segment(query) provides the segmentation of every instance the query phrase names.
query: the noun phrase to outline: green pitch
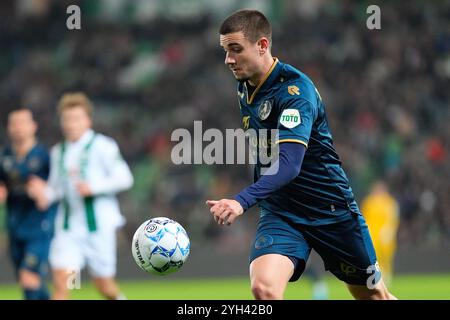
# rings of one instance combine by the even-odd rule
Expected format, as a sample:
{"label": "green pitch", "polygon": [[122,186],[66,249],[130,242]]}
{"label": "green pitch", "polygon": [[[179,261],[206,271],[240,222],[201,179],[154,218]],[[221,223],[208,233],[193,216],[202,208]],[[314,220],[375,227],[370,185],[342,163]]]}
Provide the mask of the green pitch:
{"label": "green pitch", "polygon": [[[252,299],[249,287],[249,280],[244,278],[218,279],[171,280],[170,276],[166,278],[156,278],[149,275],[148,281],[119,281],[121,288],[129,299],[164,299],[184,300],[197,299],[216,300],[239,299]],[[450,300],[450,274],[442,275],[407,275],[397,276],[390,287],[391,292],[400,299],[443,299]],[[286,292],[286,299],[311,299],[311,282],[306,278],[294,283],[290,283]],[[327,277],[327,281],[330,299],[352,299],[347,291],[345,285],[332,277]],[[81,289],[71,291],[72,299],[102,299],[96,291],[90,283],[81,283]],[[21,294],[16,285],[0,285],[0,299],[21,299]]]}

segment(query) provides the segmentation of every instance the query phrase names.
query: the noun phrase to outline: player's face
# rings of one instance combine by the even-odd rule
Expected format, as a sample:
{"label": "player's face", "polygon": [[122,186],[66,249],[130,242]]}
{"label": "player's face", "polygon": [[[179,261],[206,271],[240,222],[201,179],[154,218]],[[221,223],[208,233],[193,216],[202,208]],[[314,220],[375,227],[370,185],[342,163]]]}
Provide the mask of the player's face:
{"label": "player's face", "polygon": [[226,52],[225,63],[231,70],[236,79],[240,81],[252,80],[260,71],[261,60],[260,47],[258,42],[254,43],[245,38],[244,33],[240,31],[223,35],[220,35],[220,44],[225,51]]}
{"label": "player's face", "polygon": [[29,139],[33,139],[35,135],[37,129],[37,125],[33,119],[31,112],[27,110],[17,110],[19,111],[14,111],[9,115],[8,120],[8,124],[7,128],[10,139],[14,142],[21,142],[25,141]]}
{"label": "player's face", "polygon": [[64,110],[61,115],[61,125],[64,136],[70,141],[76,141],[81,138],[84,133],[91,127],[92,123],[91,119],[87,112],[81,107],[75,107],[68,109]]}

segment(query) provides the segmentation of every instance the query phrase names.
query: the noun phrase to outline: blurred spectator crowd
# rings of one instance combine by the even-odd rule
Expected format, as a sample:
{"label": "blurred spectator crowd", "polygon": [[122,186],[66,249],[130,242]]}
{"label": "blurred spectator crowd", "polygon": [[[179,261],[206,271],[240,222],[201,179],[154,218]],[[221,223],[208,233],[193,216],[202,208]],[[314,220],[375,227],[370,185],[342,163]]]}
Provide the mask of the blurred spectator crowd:
{"label": "blurred spectator crowd", "polygon": [[[225,54],[218,44],[218,29],[223,18],[240,7],[255,7],[267,13],[273,24],[273,55],[303,71],[315,82],[326,105],[335,144],[358,200],[362,199],[376,179],[383,178],[399,202],[401,218],[399,246],[434,246],[450,243],[450,167],[449,163],[450,131],[450,2],[396,1],[381,4],[381,30],[368,30],[366,26],[368,1],[229,1],[227,6],[221,1],[132,1],[116,0],[80,1],[21,0],[0,1],[0,146],[6,142],[5,124],[8,110],[19,105],[32,108],[40,125],[39,138],[50,147],[60,138],[55,104],[61,93],[70,90],[83,90],[94,100],[96,129],[116,138],[135,175],[136,183],[133,190],[122,196],[122,208],[128,219],[129,235],[145,218],[153,216],[169,216],[187,226],[194,241],[212,240],[219,241],[223,250],[235,250],[253,236],[257,217],[256,208],[232,228],[217,228],[204,203],[206,199],[232,196],[252,181],[251,168],[243,165],[174,165],[171,161],[171,132],[177,128],[192,129],[194,120],[203,120],[203,130],[210,128],[224,129],[241,127],[233,77],[223,63]],[[81,7],[81,30],[66,29],[67,6],[75,3]]]}

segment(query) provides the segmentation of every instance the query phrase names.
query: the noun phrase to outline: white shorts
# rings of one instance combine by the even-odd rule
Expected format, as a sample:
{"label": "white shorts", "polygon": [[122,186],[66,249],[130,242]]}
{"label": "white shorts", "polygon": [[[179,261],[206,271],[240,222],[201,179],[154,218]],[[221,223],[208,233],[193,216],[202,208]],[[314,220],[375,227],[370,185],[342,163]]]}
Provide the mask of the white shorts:
{"label": "white shorts", "polygon": [[66,269],[70,272],[79,272],[87,265],[89,273],[93,277],[114,277],[116,273],[116,229],[112,229],[107,231],[88,233],[82,235],[71,232],[61,231],[57,233],[52,241],[50,248],[49,261],[52,269]]}

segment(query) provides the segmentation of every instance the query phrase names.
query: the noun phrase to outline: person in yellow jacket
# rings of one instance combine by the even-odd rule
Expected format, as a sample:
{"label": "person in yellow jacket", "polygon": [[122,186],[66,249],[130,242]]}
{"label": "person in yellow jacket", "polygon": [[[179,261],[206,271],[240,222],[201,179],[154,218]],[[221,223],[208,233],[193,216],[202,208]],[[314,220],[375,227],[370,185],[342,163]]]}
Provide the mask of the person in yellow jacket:
{"label": "person in yellow jacket", "polygon": [[362,203],[362,212],[368,225],[370,234],[372,238],[379,264],[386,284],[391,282],[393,274],[393,267],[394,257],[397,246],[396,238],[399,222],[399,208],[398,203],[394,197],[390,194],[387,185],[382,181],[377,181],[374,184],[370,193],[365,198]]}

